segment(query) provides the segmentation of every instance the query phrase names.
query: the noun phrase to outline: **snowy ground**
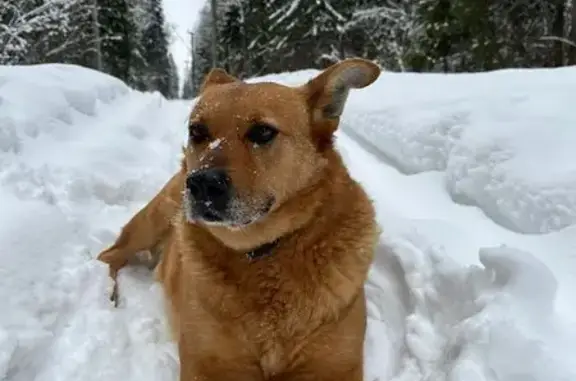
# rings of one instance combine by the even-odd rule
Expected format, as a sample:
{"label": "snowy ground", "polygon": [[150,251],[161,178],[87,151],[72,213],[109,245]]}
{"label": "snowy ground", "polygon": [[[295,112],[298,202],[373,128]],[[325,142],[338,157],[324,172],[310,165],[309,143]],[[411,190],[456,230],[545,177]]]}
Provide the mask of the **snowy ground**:
{"label": "snowy ground", "polygon": [[[576,302],[571,293],[576,287],[576,126],[572,95],[576,82],[576,68],[514,71],[467,75],[426,75],[384,74],[373,87],[352,93],[337,143],[354,177],[360,180],[374,199],[383,230],[382,243],[367,285],[370,318],[367,348],[366,381],[576,381]],[[34,67],[0,67],[0,297],[4,304],[0,318],[0,381],[59,381],[94,380],[151,381],[176,380],[178,369],[175,348],[168,338],[159,289],[145,268],[128,268],[119,276],[124,297],[118,310],[109,305],[107,267],[93,259],[115,236],[127,219],[156,193],[178,165],[178,150],[185,137],[185,117],[191,105],[185,102],[167,102],[157,94],[141,94],[104,75],[76,67],[51,65]],[[273,77],[286,83],[299,84],[314,74],[313,70]]]}

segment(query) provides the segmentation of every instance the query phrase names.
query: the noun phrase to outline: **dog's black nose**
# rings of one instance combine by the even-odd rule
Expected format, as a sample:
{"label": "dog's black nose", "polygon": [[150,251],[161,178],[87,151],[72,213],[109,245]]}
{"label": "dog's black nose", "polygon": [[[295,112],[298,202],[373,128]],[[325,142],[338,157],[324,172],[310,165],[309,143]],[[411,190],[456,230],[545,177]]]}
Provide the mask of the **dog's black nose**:
{"label": "dog's black nose", "polygon": [[197,171],[189,175],[186,180],[186,186],[195,202],[195,209],[201,214],[213,220],[222,219],[217,217],[222,215],[226,210],[230,199],[231,183],[230,179],[226,171],[218,168]]}

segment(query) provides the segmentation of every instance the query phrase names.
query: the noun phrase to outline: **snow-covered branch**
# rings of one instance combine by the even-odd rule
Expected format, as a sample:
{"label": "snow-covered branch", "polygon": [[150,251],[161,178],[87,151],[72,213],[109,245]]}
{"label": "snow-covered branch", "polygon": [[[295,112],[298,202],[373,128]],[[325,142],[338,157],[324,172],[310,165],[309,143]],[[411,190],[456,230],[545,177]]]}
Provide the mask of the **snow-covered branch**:
{"label": "snow-covered branch", "polygon": [[385,5],[355,10],[349,20],[342,28],[342,33],[356,33],[360,32],[365,40],[365,48],[381,59],[386,66],[402,71],[407,70],[408,66],[406,62],[407,57],[417,44],[416,43],[423,30],[423,26],[421,25],[417,16],[418,2],[413,0],[404,1],[390,1]]}
{"label": "snow-covered branch", "polygon": [[[0,17],[7,22],[0,26],[0,63],[17,63],[26,57],[32,47],[48,45],[49,40],[59,36],[68,36],[74,26],[71,21],[74,15],[92,5],[92,2],[86,4],[77,0],[47,0],[40,5],[31,1],[24,1],[12,0],[6,2],[0,10]],[[62,39],[59,44],[66,44],[66,38]]]}

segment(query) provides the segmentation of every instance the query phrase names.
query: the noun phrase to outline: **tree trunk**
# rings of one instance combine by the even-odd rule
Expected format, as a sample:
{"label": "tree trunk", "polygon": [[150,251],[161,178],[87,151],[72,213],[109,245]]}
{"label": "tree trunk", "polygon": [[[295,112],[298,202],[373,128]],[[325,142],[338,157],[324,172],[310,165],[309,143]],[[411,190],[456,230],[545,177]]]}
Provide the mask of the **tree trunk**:
{"label": "tree trunk", "polygon": [[241,34],[242,55],[241,66],[240,70],[242,71],[244,77],[250,77],[251,73],[251,64],[250,53],[248,47],[248,40],[247,42],[248,35],[246,25],[246,14],[244,6],[244,3],[240,0],[239,5],[241,24],[241,30],[242,36]]}
{"label": "tree trunk", "polygon": [[103,70],[102,64],[102,54],[101,45],[100,30],[100,26],[98,20],[98,4],[97,0],[93,0],[92,7],[91,15],[92,19],[92,23],[94,42],[94,48],[95,52],[94,59],[95,59],[94,64],[96,70],[101,71]]}
{"label": "tree trunk", "polygon": [[217,67],[218,63],[217,51],[218,51],[217,47],[218,41],[218,28],[217,24],[218,20],[217,15],[217,0],[211,0],[212,27],[212,44],[211,48],[212,62],[212,66],[213,68]]}
{"label": "tree trunk", "polygon": [[559,67],[564,65],[564,44],[565,44],[562,40],[564,37],[564,25],[565,21],[564,14],[566,6],[566,2],[563,0],[558,2],[555,11],[555,15],[552,26],[552,35],[558,39],[554,41],[553,56],[553,66]]}
{"label": "tree trunk", "polygon": [[[576,0],[572,0],[571,19],[571,28],[570,39],[573,44],[576,44]],[[572,65],[576,65],[576,49],[575,45],[570,47],[571,54],[571,58],[570,62]]]}

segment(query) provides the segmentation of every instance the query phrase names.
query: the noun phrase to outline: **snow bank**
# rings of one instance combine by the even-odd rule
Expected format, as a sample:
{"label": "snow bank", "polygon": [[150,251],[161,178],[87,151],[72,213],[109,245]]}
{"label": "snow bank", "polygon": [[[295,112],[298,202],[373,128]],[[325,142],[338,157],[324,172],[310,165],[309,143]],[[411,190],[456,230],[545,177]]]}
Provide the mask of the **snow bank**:
{"label": "snow bank", "polygon": [[96,71],[86,69],[71,65],[59,64],[47,64],[27,66],[6,66],[0,67],[0,152],[10,152],[19,153],[22,145],[22,140],[52,134],[58,136],[66,133],[76,115],[94,116],[97,112],[100,105],[109,103],[129,91],[128,87],[120,81],[112,77],[104,75]]}
{"label": "snow bank", "polygon": [[[453,203],[437,177],[441,176],[451,194],[466,193],[467,199],[485,208],[493,201],[492,217],[501,222],[508,218],[519,226],[556,228],[550,206],[553,201],[545,186],[573,190],[572,162],[556,157],[567,145],[550,148],[562,130],[555,124],[549,126],[550,135],[538,135],[534,124],[536,111],[523,108],[508,109],[512,94],[524,91],[526,102],[545,98],[532,92],[537,88],[552,97],[562,93],[575,73],[570,69],[555,71],[504,72],[473,76],[384,75],[374,88],[351,93],[338,143],[351,172],[373,197],[385,235],[366,286],[369,319],[366,358],[367,381],[575,381],[576,333],[565,314],[573,310],[575,229],[530,237],[510,232],[474,210]],[[130,266],[118,276],[123,295],[119,309],[113,309],[108,300],[107,268],[93,258],[114,240],[120,227],[158,191],[176,169],[190,103],[168,102],[159,95],[134,92],[115,79],[89,70],[57,64],[33,67],[0,67],[0,142],[0,299],[4,302],[0,319],[0,379],[15,381],[71,381],[75,380],[174,381],[178,373],[177,351],[168,335],[160,290],[148,270]],[[257,78],[252,81],[273,80],[297,85],[314,74],[315,70]],[[514,214],[507,200],[507,186],[516,189],[515,201],[529,199],[522,214]],[[539,176],[521,163],[546,166]],[[557,98],[557,118],[564,116],[566,104]],[[414,175],[405,176],[381,160],[398,165]],[[552,108],[541,108],[542,119],[552,120]],[[511,122],[504,132],[489,121]],[[538,78],[532,88],[522,76]],[[569,144],[572,132],[565,132],[563,144]],[[541,138],[533,148],[529,136]],[[490,84],[485,79],[502,79],[502,83]],[[480,112],[494,105],[493,113]],[[566,79],[554,79],[560,71]],[[349,136],[362,138],[361,145]],[[568,212],[574,205],[565,202]]]}
{"label": "snow bank", "polygon": [[[413,381],[417,380],[476,381],[500,380],[565,381],[576,379],[576,366],[572,363],[576,336],[563,328],[555,316],[553,303],[557,285],[554,275],[539,261],[529,253],[506,247],[483,248],[479,254],[483,266],[471,266],[465,269],[455,263],[444,251],[413,231],[407,231],[402,234],[385,237],[386,244],[382,243],[367,286],[368,295],[387,295],[388,300],[397,299],[397,303],[390,306],[396,311],[405,311],[405,321],[396,320],[396,336],[397,354],[392,369],[386,361],[382,361],[380,343],[367,341],[368,361],[366,380]],[[377,331],[381,324],[390,325],[389,306],[383,303],[371,303],[370,331]]]}
{"label": "snow bank", "polygon": [[524,233],[544,233],[559,230],[576,223],[576,116],[573,112],[573,96],[576,85],[576,67],[550,70],[509,70],[479,74],[433,75],[384,74],[374,86],[364,93],[352,96],[345,122],[347,131],[353,131],[376,147],[386,157],[407,173],[437,170],[445,172],[446,186],[455,200],[479,206],[492,219],[510,229]]}
{"label": "snow bank", "polygon": [[[342,128],[349,134],[361,139],[377,151],[379,156],[408,175],[426,171],[444,171],[446,185],[452,197],[458,202],[479,206],[493,220],[509,229],[524,233],[545,233],[559,230],[576,223],[576,115],[573,110],[576,81],[576,66],[567,68],[528,70],[506,70],[477,74],[413,74],[383,73],[375,84],[360,91],[353,91],[344,114]],[[309,70],[292,74],[284,73],[277,77],[288,84],[299,84],[318,72]]]}
{"label": "snow bank", "polygon": [[381,250],[377,254],[367,286],[369,313],[369,335],[367,341],[367,381],[383,380],[408,381],[466,381],[471,380],[498,381],[566,381],[575,379],[576,367],[570,357],[576,350],[576,310],[574,300],[576,265],[576,226],[553,233],[529,236],[512,232],[496,224],[476,209],[454,204],[447,193],[440,174],[436,172],[407,176],[388,166],[382,166],[378,156],[362,150],[363,146],[345,134],[339,133],[338,145],[352,174],[365,188],[372,197],[377,210],[377,218],[384,231]]}
{"label": "snow bank", "polygon": [[157,94],[143,94],[132,91],[119,80],[91,70],[67,65],[42,65],[29,67],[0,67],[0,298],[3,302],[0,318],[0,379],[14,381],[47,380],[171,380],[177,375],[178,364],[174,346],[167,335],[160,291],[147,276],[136,269],[127,270],[128,279],[122,286],[130,297],[128,310],[112,310],[106,293],[110,285],[106,266],[92,258],[105,246],[109,244],[122,224],[158,190],[179,164],[175,155],[186,132],[182,104],[170,104]]}

